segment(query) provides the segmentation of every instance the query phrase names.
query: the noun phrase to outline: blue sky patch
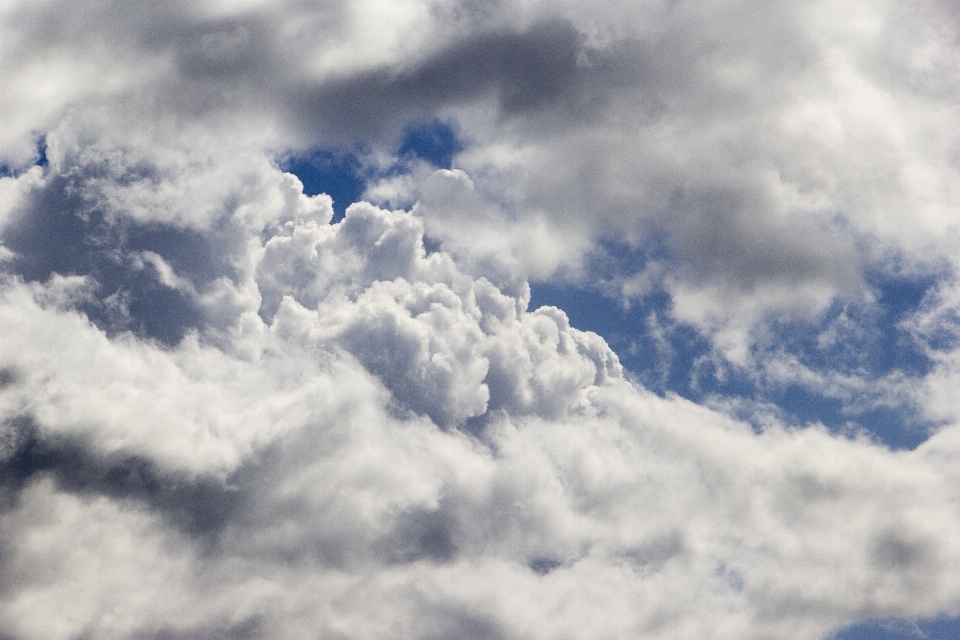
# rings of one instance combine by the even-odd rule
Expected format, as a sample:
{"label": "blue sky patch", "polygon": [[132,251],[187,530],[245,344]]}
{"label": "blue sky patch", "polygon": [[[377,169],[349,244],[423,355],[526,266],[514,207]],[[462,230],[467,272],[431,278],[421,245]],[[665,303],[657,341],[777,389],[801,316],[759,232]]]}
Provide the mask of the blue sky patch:
{"label": "blue sky patch", "polygon": [[952,619],[944,618],[933,620],[907,621],[873,621],[852,626],[845,629],[832,636],[830,640],[955,640],[960,637],[960,619]]}
{"label": "blue sky patch", "polygon": [[451,169],[454,156],[465,148],[458,138],[454,123],[436,119],[428,121],[421,121],[408,124],[404,129],[404,133],[398,153],[401,157],[413,155],[439,168]]}
{"label": "blue sky patch", "polygon": [[304,156],[295,157],[280,165],[282,169],[297,176],[305,186],[303,190],[306,195],[328,194],[333,200],[334,222],[341,220],[348,206],[359,199],[366,186],[366,180],[363,174],[363,166],[357,154],[349,151],[333,149],[317,149]]}
{"label": "blue sky patch", "polygon": [[[32,165],[44,167],[48,165],[48,161],[46,153],[47,149],[46,136],[41,136],[37,142],[37,158]],[[20,173],[20,171],[18,171],[6,164],[0,162],[0,177],[14,177]]]}
{"label": "blue sky patch", "polygon": [[[889,447],[910,450],[925,440],[932,425],[922,420],[914,407],[874,398],[859,398],[854,391],[833,393],[798,383],[765,380],[762,369],[748,370],[729,363],[713,350],[708,340],[693,326],[671,320],[671,296],[659,286],[626,306],[601,286],[538,282],[531,284],[531,309],[548,304],[565,310],[573,326],[597,333],[606,339],[624,365],[644,386],[660,394],[672,392],[699,403],[714,398],[746,399],[749,404],[775,404],[789,421],[801,425],[819,422],[838,433],[864,429]],[[902,324],[936,285],[935,275],[904,275],[874,270],[867,279],[877,298],[873,304],[837,299],[816,323],[798,320],[769,322],[767,339],[752,350],[758,365],[772,358],[789,358],[829,380],[831,375],[855,377],[870,383],[896,371],[916,380],[930,372],[933,362]],[[610,282],[623,275],[623,269],[642,269],[649,259],[644,251],[606,243],[602,252],[586,262],[593,282]],[[749,411],[739,417],[750,420]]]}
{"label": "blue sky patch", "polygon": [[[304,193],[308,195],[327,194],[333,199],[334,223],[342,219],[348,206],[360,199],[369,183],[381,178],[402,174],[408,170],[403,162],[399,161],[387,167],[376,167],[364,162],[364,156],[371,152],[361,145],[351,149],[339,148],[321,148],[291,157],[280,163],[282,169],[297,176],[304,185]],[[415,157],[427,162],[438,168],[451,168],[454,156],[465,148],[456,133],[456,123],[434,118],[433,120],[411,122],[404,129],[396,154],[401,159]]]}

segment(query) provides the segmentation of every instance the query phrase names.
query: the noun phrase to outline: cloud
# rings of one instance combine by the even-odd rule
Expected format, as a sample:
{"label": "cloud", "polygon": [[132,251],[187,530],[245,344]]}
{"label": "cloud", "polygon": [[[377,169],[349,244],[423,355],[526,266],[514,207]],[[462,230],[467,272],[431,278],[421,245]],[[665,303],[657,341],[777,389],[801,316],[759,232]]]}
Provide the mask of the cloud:
{"label": "cloud", "polygon": [[[709,9],[652,4],[599,11],[576,7],[574,23],[595,30],[582,51],[591,64],[582,68],[583,82],[575,97],[526,119],[520,115],[504,124],[480,111],[464,110],[463,120],[484,133],[458,160],[482,193],[509,194],[509,212],[527,220],[549,211],[549,224],[569,234],[601,236],[641,246],[658,230],[676,260],[674,295],[697,298],[700,311],[679,316],[724,340],[727,322],[754,324],[767,315],[794,314],[798,308],[822,309],[826,299],[861,289],[860,266],[876,262],[876,251],[904,251],[913,261],[953,255],[952,241],[948,174],[956,171],[941,136],[957,113],[943,101],[942,84],[956,79],[948,70],[957,53],[950,35],[954,22],[934,18],[944,7],[929,3],[915,16],[905,7],[864,2],[840,8],[818,3],[794,3],[761,9],[736,2]],[[907,231],[897,222],[908,210],[915,223]],[[788,302],[779,297],[782,290],[799,292]]]}
{"label": "cloud", "polygon": [[506,117],[532,111],[560,100],[564,93],[573,88],[577,73],[578,33],[573,25],[563,20],[552,19],[539,22],[520,32],[499,29],[467,35],[420,59],[415,59],[398,68],[395,64],[372,69],[306,89],[291,105],[305,127],[322,126],[325,136],[347,133],[351,139],[361,132],[389,125],[396,125],[446,106],[494,97],[499,111]]}
{"label": "cloud", "polygon": [[[12,638],[297,638],[821,637],[863,619],[960,614],[960,517],[956,492],[955,331],[955,17],[946,5],[872,2],[692,5],[680,3],[149,3],[134,13],[115,3],[7,2],[0,12],[3,45],[0,161],[0,635]],[[652,291],[670,301],[649,318],[671,352],[669,324],[690,326],[709,342],[709,357],[769,387],[797,385],[852,407],[910,406],[941,426],[911,451],[893,451],[860,432],[840,436],[815,421],[801,428],[763,397],[712,397],[703,404],[642,388],[601,336],[576,328],[557,306],[530,307],[532,281],[588,283],[639,306]],[[309,196],[279,161],[334,147],[400,173],[372,177],[366,194],[403,211],[354,202],[336,223],[329,195]],[[449,167],[434,171],[398,154],[411,121],[455,122]],[[886,348],[872,335],[910,337],[930,367],[874,366],[840,352],[844,344]],[[935,274],[918,299],[875,321],[891,306],[874,274]],[[618,259],[613,243],[641,256],[609,277],[597,264]],[[803,324],[815,346],[782,337]],[[751,424],[732,418],[745,406],[765,416]]]}
{"label": "cloud", "polygon": [[[233,345],[212,346],[191,337],[170,348],[126,333],[110,338],[79,313],[43,300],[50,286],[8,278],[4,286],[4,575],[18,576],[6,584],[0,620],[15,637],[131,636],[221,634],[292,637],[306,633],[427,637],[477,633],[487,637],[629,634],[758,637],[789,628],[813,637],[849,620],[876,615],[931,615],[950,607],[957,597],[956,512],[946,470],[924,449],[896,453],[814,429],[796,431],[774,426],[764,433],[676,397],[660,398],[623,380],[615,357],[598,336],[571,329],[560,309],[525,310],[525,300],[507,297],[485,279],[466,276],[446,253],[425,254],[418,217],[355,204],[341,223],[328,226],[300,218],[264,242],[255,281],[285,291],[278,307],[260,315],[240,311]],[[299,280],[286,280],[276,267],[290,264]],[[61,611],[44,604],[60,598],[74,603]]]}

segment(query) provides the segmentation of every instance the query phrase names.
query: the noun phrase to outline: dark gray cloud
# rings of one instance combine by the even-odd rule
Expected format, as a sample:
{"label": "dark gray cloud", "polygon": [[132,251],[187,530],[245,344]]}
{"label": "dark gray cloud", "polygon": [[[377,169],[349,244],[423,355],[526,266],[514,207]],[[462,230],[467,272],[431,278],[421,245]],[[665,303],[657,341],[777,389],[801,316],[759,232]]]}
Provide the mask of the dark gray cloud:
{"label": "dark gray cloud", "polygon": [[394,129],[412,119],[425,116],[455,105],[461,105],[487,98],[495,99],[502,117],[533,113],[552,106],[576,91],[583,73],[576,63],[582,47],[580,34],[569,21],[550,20],[535,24],[523,32],[501,30],[472,34],[444,46],[420,60],[366,70],[348,77],[301,88],[290,105],[302,128],[324,137],[349,143],[359,140],[375,140],[385,126]]}
{"label": "dark gray cloud", "polygon": [[852,246],[838,232],[811,220],[771,221],[764,216],[756,215],[756,210],[773,204],[744,202],[742,193],[730,190],[702,189],[689,194],[678,188],[671,199],[668,217],[662,224],[667,229],[681,268],[691,270],[693,279],[708,282],[714,279],[726,280],[726,285],[733,289],[749,290],[766,285],[795,286],[818,281],[849,289],[861,284],[860,267]]}
{"label": "dark gray cloud", "polygon": [[405,512],[400,515],[391,534],[380,542],[383,547],[382,553],[392,562],[413,562],[426,559],[436,562],[447,562],[456,558],[458,551],[456,543],[457,533],[457,524],[449,510],[441,504],[439,508],[431,510],[418,510]]}
{"label": "dark gray cloud", "polygon": [[[123,110],[149,110],[157,117],[217,118],[238,110],[257,115],[286,113],[299,139],[308,143],[377,143],[396,136],[407,121],[445,108],[493,98],[504,117],[533,113],[576,96],[584,72],[577,63],[584,38],[570,21],[550,16],[519,30],[487,19],[421,56],[395,63],[366,65],[347,74],[327,73],[317,77],[303,61],[322,47],[323,40],[336,38],[351,20],[347,7],[337,1],[310,8],[289,2],[287,16],[260,7],[219,16],[206,14],[188,3],[149,3],[135,12],[113,3],[93,3],[83,11],[57,3],[16,10],[16,55],[24,66],[43,51],[69,47],[94,49],[102,54],[104,65],[117,58],[141,67],[154,95],[143,103],[136,88],[121,88]],[[155,74],[149,70],[156,62],[170,58],[174,74]],[[456,11],[445,18],[452,24],[473,21]],[[95,35],[81,26],[89,21],[102,25]],[[98,95],[96,86],[79,90],[88,95]]]}
{"label": "dark gray cloud", "polygon": [[187,631],[177,630],[161,630],[147,629],[137,633],[136,637],[146,640],[256,640],[269,637],[264,628],[265,624],[261,616],[253,616],[248,619],[237,623],[225,623],[221,625],[207,625]]}
{"label": "dark gray cloud", "polygon": [[0,232],[0,242],[16,254],[6,266],[6,272],[21,277],[26,281],[45,282],[53,275],[89,277],[96,294],[80,304],[90,318],[105,330],[113,332],[131,330],[143,336],[157,339],[172,345],[177,343],[187,331],[200,326],[201,312],[195,300],[187,293],[164,285],[154,270],[136,259],[137,252],[147,250],[157,253],[179,272],[201,286],[221,275],[235,275],[235,270],[212,249],[216,241],[195,231],[159,224],[115,223],[77,194],[77,180],[57,175],[43,188],[36,191],[25,205],[13,213],[12,219]]}
{"label": "dark gray cloud", "polygon": [[78,437],[43,434],[31,417],[22,416],[6,420],[2,426],[5,453],[0,463],[0,491],[5,511],[16,507],[23,488],[41,477],[53,477],[59,490],[80,495],[98,495],[122,502],[129,501],[161,514],[170,524],[192,536],[213,536],[226,525],[242,501],[242,492],[226,483],[210,478],[191,478],[163,470],[152,460],[141,455],[119,452],[103,455]]}

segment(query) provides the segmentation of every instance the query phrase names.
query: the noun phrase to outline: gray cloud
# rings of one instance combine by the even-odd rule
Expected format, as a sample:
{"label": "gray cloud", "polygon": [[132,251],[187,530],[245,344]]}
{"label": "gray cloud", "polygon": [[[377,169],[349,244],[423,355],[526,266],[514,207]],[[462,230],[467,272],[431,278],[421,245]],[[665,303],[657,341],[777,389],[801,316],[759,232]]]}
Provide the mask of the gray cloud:
{"label": "gray cloud", "polygon": [[430,114],[452,105],[467,104],[490,97],[494,98],[503,117],[538,112],[563,100],[578,89],[581,72],[576,63],[581,46],[579,33],[570,22],[550,19],[519,33],[502,30],[469,34],[466,38],[452,42],[425,57],[403,65],[371,69],[348,77],[302,88],[290,105],[302,127],[327,139],[350,141],[374,137],[386,127],[396,128],[407,120]]}
{"label": "gray cloud", "polygon": [[42,476],[52,476],[59,490],[80,495],[101,495],[120,502],[129,501],[136,502],[162,514],[172,525],[191,535],[212,535],[223,527],[240,502],[241,493],[212,478],[191,478],[166,472],[145,456],[116,453],[104,455],[94,450],[77,436],[44,436],[30,417],[16,417],[7,420],[3,426],[5,446],[4,458],[0,463],[0,483],[2,487],[4,510],[15,508],[25,486]]}
{"label": "gray cloud", "polygon": [[[28,639],[51,614],[38,605],[13,618],[25,589],[86,589],[62,635],[188,637],[214,633],[293,637],[309,630],[354,637],[400,632],[413,637],[522,637],[603,631],[677,636],[728,624],[738,636],[763,637],[788,626],[819,634],[858,616],[930,614],[954,601],[956,512],[950,506],[947,476],[924,448],[901,454],[813,430],[770,429],[760,434],[715,412],[675,398],[659,398],[622,380],[614,357],[599,338],[570,328],[559,309],[528,311],[484,280],[463,275],[447,254],[423,252],[421,223],[409,214],[355,205],[341,224],[329,226],[301,218],[265,241],[272,253],[250,246],[263,268],[252,270],[257,280],[287,292],[271,317],[249,311],[228,352],[187,340],[165,349],[131,337],[109,339],[71,310],[59,310],[49,285],[7,281],[1,312],[7,332],[1,346],[10,380],[2,392],[5,411],[34,406],[35,417],[7,413],[4,435],[4,565],[11,576],[0,611],[4,627]],[[101,614],[116,589],[151,595],[122,621]],[[314,257],[297,263],[300,280],[287,283],[276,274],[290,254]],[[113,571],[97,565],[120,553],[136,554]],[[400,357],[411,330],[423,355]],[[369,314],[393,319],[400,332],[381,331]],[[596,619],[583,616],[595,596],[607,604]],[[78,548],[57,541],[101,531]],[[41,533],[56,547],[31,547],[26,542]]]}
{"label": "gray cloud", "polygon": [[[306,3],[151,3],[135,11],[117,3],[11,3],[0,17],[4,80],[0,217],[0,635],[11,638],[296,638],[823,637],[843,625],[872,617],[941,615],[960,602],[955,346],[933,344],[960,300],[948,276],[907,324],[929,347],[934,370],[919,383],[892,376],[868,394],[861,379],[821,376],[784,357],[765,374],[871,399],[886,392],[920,400],[945,426],[914,451],[893,452],[867,440],[767,419],[762,430],[676,396],[656,396],[632,382],[603,338],[574,328],[560,308],[529,309],[529,276],[591,279],[589,255],[600,238],[638,247],[661,238],[664,257],[649,277],[672,296],[672,319],[690,322],[731,358],[747,353],[770,318],[810,319],[840,296],[869,295],[862,270],[892,252],[906,260],[953,259],[952,80],[952,22],[938,30],[939,4],[911,18],[898,3],[688,6],[681,3],[533,5]],[[374,164],[411,117],[455,117],[465,145],[452,170],[412,176],[409,213],[357,202],[336,225],[328,196],[307,197],[274,158],[315,146],[367,144]],[[48,163],[30,168],[43,134]]]}

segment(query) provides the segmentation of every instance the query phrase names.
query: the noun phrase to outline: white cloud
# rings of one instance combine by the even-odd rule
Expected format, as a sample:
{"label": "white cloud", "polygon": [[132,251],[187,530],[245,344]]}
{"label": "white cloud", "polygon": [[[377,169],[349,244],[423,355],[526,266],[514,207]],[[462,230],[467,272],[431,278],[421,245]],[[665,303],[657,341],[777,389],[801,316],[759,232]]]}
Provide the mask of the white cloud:
{"label": "white cloud", "polygon": [[[662,230],[681,268],[674,274],[677,288],[701,299],[703,320],[684,315],[722,343],[730,341],[722,327],[733,321],[748,329],[768,314],[778,315],[821,306],[826,298],[864,287],[857,274],[862,263],[878,260],[877,249],[903,251],[913,260],[952,259],[956,237],[953,211],[956,165],[949,152],[956,144],[950,123],[958,116],[945,88],[956,80],[954,22],[941,15],[945,6],[866,2],[850,4],[796,3],[759,8],[742,2],[705,7],[678,5],[650,13],[655,3],[639,5],[627,17],[613,9],[571,8],[574,24],[590,24],[588,53],[596,62],[579,72],[570,96],[545,110],[498,120],[473,110],[463,110],[464,129],[483,132],[458,161],[482,191],[510,195],[518,219],[534,219],[549,210],[549,225],[576,236],[593,235],[639,245],[651,230]],[[782,291],[817,291],[813,298],[796,296],[784,304]]]}
{"label": "white cloud", "polygon": [[[956,246],[956,45],[947,5],[888,2],[678,5],[674,3],[247,3],[151,4],[136,13],[110,3],[6,2],[0,13],[3,80],[0,201],[0,634],[16,638],[249,637],[624,637],[813,638],[860,619],[958,614],[960,575],[954,346],[937,343],[940,329],[956,323],[951,274],[903,328],[927,343],[936,367],[922,380],[819,370],[792,356],[758,365],[750,359],[771,320],[818,320],[837,296],[864,297],[865,271],[896,255],[907,265],[953,264]],[[859,407],[911,402],[945,426],[913,452],[765,418],[764,431],[675,396],[659,397],[626,380],[617,358],[600,336],[573,328],[560,308],[529,309],[529,278],[592,278],[587,257],[601,238],[637,248],[658,233],[667,248],[644,272],[614,282],[628,301],[662,285],[672,297],[672,319],[694,324],[733,363],[753,368],[769,383],[798,383]],[[457,118],[465,147],[449,171],[424,168],[367,187],[383,203],[419,198],[410,212],[357,203],[334,225],[329,196],[309,196],[273,159],[319,145],[369,143],[371,159],[387,157],[407,120],[425,115]],[[32,168],[42,135],[49,164]]]}
{"label": "white cloud", "polygon": [[479,273],[495,274],[505,283],[525,276],[546,278],[562,266],[578,262],[578,258],[585,250],[589,240],[582,235],[565,233],[554,227],[547,215],[532,215],[520,220],[512,219],[508,212],[478,194],[469,176],[461,170],[438,170],[424,180],[413,212],[422,217],[428,234],[441,242],[443,247],[465,265]]}
{"label": "white cloud", "polygon": [[[293,281],[274,317],[243,319],[245,348],[231,354],[189,338],[172,350],[130,336],[107,337],[76,313],[33,302],[45,289],[8,280],[2,307],[4,328],[6,456],[34,474],[7,483],[5,561],[17,574],[0,606],[0,621],[17,637],[55,636],[129,637],[144,634],[251,633],[294,638],[306,632],[422,637],[463,634],[545,637],[615,635],[766,637],[784,633],[815,636],[847,621],[877,615],[930,615],[950,609],[960,594],[957,513],[943,459],[952,460],[953,449],[893,453],[864,441],[849,441],[817,429],[793,431],[774,426],[764,433],[678,398],[659,398],[622,380],[616,360],[600,338],[571,329],[559,309],[528,311],[484,280],[464,276],[446,254],[422,252],[420,221],[411,215],[356,204],[340,224],[325,228],[304,220],[267,242],[275,266],[300,230],[312,239],[314,263],[301,262],[298,274],[313,272],[312,288]],[[463,431],[451,428],[480,413],[485,420]],[[339,269],[326,270],[322,256],[340,256]],[[277,287],[281,280],[260,268],[257,276]],[[65,597],[72,606],[53,610],[47,603]],[[147,554],[130,563],[121,559],[136,548]],[[117,610],[117,593],[137,604]]]}

